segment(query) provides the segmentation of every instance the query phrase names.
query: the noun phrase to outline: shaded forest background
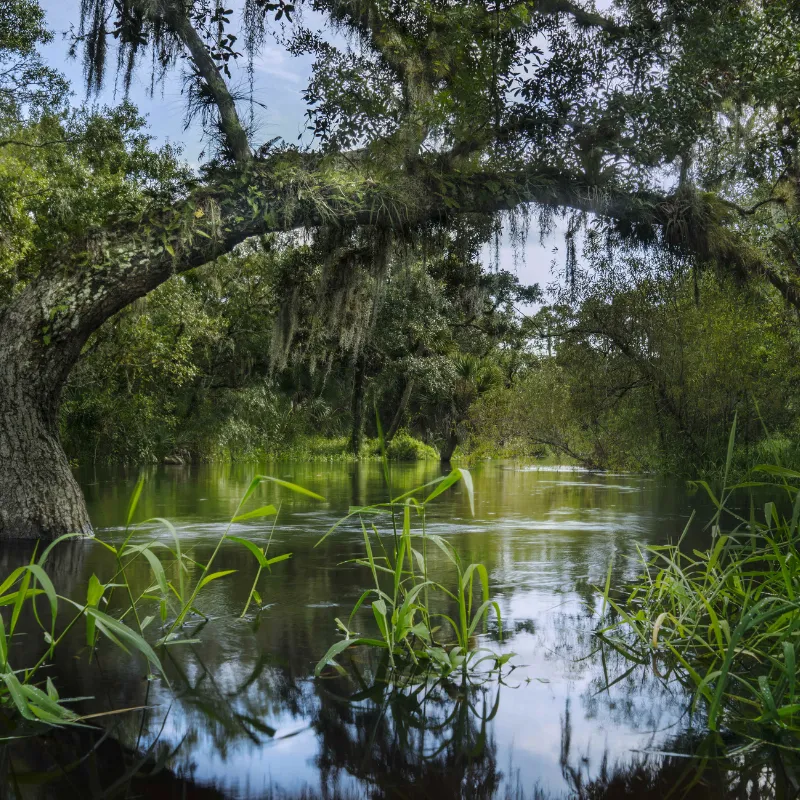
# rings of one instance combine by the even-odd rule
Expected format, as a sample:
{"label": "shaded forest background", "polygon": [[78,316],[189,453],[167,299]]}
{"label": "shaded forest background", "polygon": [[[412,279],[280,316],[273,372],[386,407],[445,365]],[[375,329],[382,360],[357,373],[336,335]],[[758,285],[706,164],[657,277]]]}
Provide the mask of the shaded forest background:
{"label": "shaded forest background", "polygon": [[393,251],[381,276],[365,274],[355,295],[326,274],[325,243],[276,242],[274,236],[224,259],[222,263],[177,277],[118,315],[93,337],[67,388],[61,417],[67,453],[81,463],[291,457],[338,458],[376,454],[376,408],[396,458],[536,457],[597,468],[666,471],[685,475],[719,468],[735,413],[739,420],[739,469],[777,456],[790,464],[798,459],[800,352],[796,315],[776,292],[695,270],[668,257],[631,253],[625,272],[599,271],[586,259],[569,274],[556,274],[549,290],[520,285],[516,275],[481,260],[482,243],[499,232],[463,223],[457,232],[440,238],[421,259],[410,251]]}

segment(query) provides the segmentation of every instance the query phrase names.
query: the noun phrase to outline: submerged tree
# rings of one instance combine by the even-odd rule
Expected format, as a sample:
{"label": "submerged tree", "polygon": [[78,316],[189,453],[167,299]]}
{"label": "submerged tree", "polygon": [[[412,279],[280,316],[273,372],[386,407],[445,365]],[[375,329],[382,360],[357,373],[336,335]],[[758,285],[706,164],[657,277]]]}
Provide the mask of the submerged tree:
{"label": "submerged tree", "polygon": [[[742,276],[765,277],[796,305],[800,305],[796,242],[798,39],[800,15],[793,3],[699,0],[677,3],[621,0],[607,16],[568,0],[508,3],[375,0],[309,0],[301,4],[247,0],[244,15],[245,49],[253,56],[271,32],[292,53],[312,53],[316,60],[306,97],[317,146],[307,149],[269,144],[258,147],[242,118],[231,65],[238,59],[231,12],[209,0],[89,0],[82,4],[81,35],[89,87],[100,87],[107,75],[108,38],[114,36],[123,77],[148,63],[156,81],[174,66],[184,70],[189,113],[200,113],[216,145],[216,155],[193,180],[179,171],[171,154],[144,155],[132,132],[104,132],[117,146],[95,137],[99,122],[74,123],[18,118],[5,124],[0,169],[21,169],[40,185],[28,193],[11,186],[3,197],[2,277],[6,290],[0,309],[0,536],[36,537],[90,529],[88,516],[58,439],[57,414],[62,387],[89,336],[113,314],[175,275],[214,260],[254,234],[301,228],[335,231],[345,250],[359,228],[370,236],[413,244],[463,214],[491,214],[528,205],[573,214],[573,228],[596,214],[610,245],[622,237],[678,250]],[[302,10],[310,8],[338,27],[349,44],[340,47],[303,23]],[[0,30],[4,55],[16,47],[14,19]],[[65,195],[47,176],[60,175],[69,190]]]}

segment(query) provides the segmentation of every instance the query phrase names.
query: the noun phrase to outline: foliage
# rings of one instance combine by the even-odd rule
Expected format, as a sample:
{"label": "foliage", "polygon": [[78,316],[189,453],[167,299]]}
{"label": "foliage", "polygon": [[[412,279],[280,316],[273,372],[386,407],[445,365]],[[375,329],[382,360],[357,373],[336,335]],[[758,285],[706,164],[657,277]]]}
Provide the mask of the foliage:
{"label": "foliage", "polygon": [[799,343],[795,315],[769,294],[704,275],[677,272],[640,261],[638,279],[623,282],[586,277],[586,288],[577,285],[572,303],[565,288],[562,300],[537,313],[537,355],[518,371],[511,385],[498,387],[472,408],[473,448],[487,442],[501,446],[516,440],[529,446],[544,445],[556,455],[590,467],[708,474],[721,472],[718,453],[723,451],[732,419],[737,413],[740,421],[734,469],[741,473],[760,461],[768,445],[764,429],[791,442],[797,439],[796,369]]}
{"label": "foliage", "polygon": [[[503,639],[500,607],[489,595],[488,574],[484,565],[475,563],[464,568],[454,547],[444,539],[425,530],[425,512],[427,504],[456,483],[462,480],[474,509],[471,476],[467,470],[457,468],[448,475],[410,491],[388,502],[353,510],[347,517],[359,516],[364,542],[364,556],[354,562],[370,571],[375,586],[364,591],[351,612],[346,624],[337,618],[337,624],[345,637],[333,645],[318,663],[315,671],[318,676],[328,664],[343,672],[335,659],[352,646],[368,646],[385,650],[390,664],[389,681],[404,682],[434,675],[442,678],[459,671],[466,675],[486,661],[499,670],[514,654],[499,655],[487,648],[473,646],[472,640],[480,624],[486,629],[490,612],[495,611],[499,636]],[[429,544],[441,549],[455,570],[455,584],[434,580],[428,569]],[[369,600],[380,638],[364,636],[353,630],[354,617],[363,604]],[[369,531],[362,516],[389,513],[393,529],[393,548],[387,549],[380,533],[373,523]],[[444,613],[436,613],[428,595],[438,591],[454,602],[457,611],[454,618]],[[412,533],[411,510],[421,516],[421,533]],[[473,607],[477,583],[480,588],[479,599]],[[403,519],[399,530],[395,516],[401,514]],[[341,520],[323,538],[331,534],[345,520]],[[424,500],[418,501],[414,496],[422,493]],[[434,623],[439,618],[444,622],[444,627]],[[388,477],[388,461],[383,460]],[[382,555],[376,555],[376,547]]]}
{"label": "foliage", "polygon": [[[388,439],[403,425],[447,459],[465,445],[470,408],[502,383],[513,390],[520,363],[533,361],[515,302],[537,298],[508,275],[476,271],[481,248],[500,233],[503,212],[517,253],[535,218],[542,234],[563,214],[566,227],[566,286],[576,286],[577,242],[586,239],[586,257],[601,277],[636,276],[636,261],[660,257],[681,291],[630,293],[631,287],[550,309],[557,323],[591,322],[600,303],[601,332],[560,331],[556,367],[543,374],[575,410],[548,445],[592,465],[675,469],[712,460],[720,427],[743,402],[710,390],[713,372],[685,356],[686,342],[704,328],[686,306],[688,282],[722,275],[773,304],[800,306],[797,209],[797,11],[788,0],[742,5],[721,0],[690,0],[679,7],[625,0],[604,11],[560,0],[489,7],[483,2],[247,2],[240,23],[228,9],[209,1],[86,0],[74,31],[75,50],[82,49],[89,91],[103,86],[113,37],[124,90],[137,69],[148,70],[153,89],[176,66],[186,80],[187,116],[200,113],[215,150],[194,174],[171,148],[153,151],[131,106],[104,112],[36,111],[17,82],[0,161],[0,339],[13,343],[1,356],[24,369],[2,373],[30,402],[11,401],[15,419],[30,410],[55,442],[60,392],[88,340],[107,320],[167,281],[232,253],[250,239],[280,232],[287,257],[273,271],[269,349],[259,351],[251,328],[230,338],[260,356],[217,406],[220,362],[198,368],[190,349],[212,352],[232,342],[180,335],[175,360],[157,335],[158,368],[179,373],[172,396],[158,397],[141,371],[123,392],[139,392],[130,415],[120,414],[119,382],[138,370],[111,360],[118,383],[107,397],[92,380],[87,397],[71,397],[75,418],[84,431],[112,418],[106,437],[71,435],[87,453],[135,459],[169,456],[169,450],[252,456],[274,451],[282,439],[317,434],[315,402],[327,407],[331,437],[349,431],[351,452],[360,453],[371,399],[390,421]],[[315,58],[306,98],[314,141],[310,147],[259,141],[254,119],[244,121],[237,60],[248,53],[251,112],[257,103],[252,64],[270,36],[290,53]],[[4,52],[26,54],[48,35],[35,3],[11,3]],[[422,300],[393,327],[387,296],[412,292],[396,278],[408,266]],[[59,459],[39,459],[64,486],[70,477],[56,444]],[[680,303],[685,327],[663,320],[670,301]],[[42,523],[15,519],[22,507],[3,513],[16,526],[35,532]],[[632,314],[645,341],[625,338],[625,317]],[[139,452],[127,442],[144,428],[154,433]],[[283,424],[299,405],[309,412],[297,427]],[[772,362],[762,375],[738,375],[757,384],[778,372]],[[209,428],[191,429],[196,409],[204,410]],[[753,355],[719,348],[723,362]],[[35,438],[19,451],[34,461]],[[267,372],[283,385],[263,389]],[[544,445],[544,436],[533,433],[529,449]],[[660,354],[647,353],[643,342],[656,341]],[[648,327],[643,309],[664,326]],[[647,420],[650,436],[636,437]],[[790,422],[778,432],[791,439]]]}
{"label": "foliage", "polygon": [[[471,401],[497,378],[501,359],[508,361],[524,345],[513,303],[535,291],[535,287],[521,287],[509,273],[490,273],[479,267],[472,249],[462,254],[453,243],[425,265],[396,253],[390,259],[383,282],[350,299],[345,291],[333,302],[334,275],[321,276],[328,268],[322,248],[270,238],[205,268],[176,277],[118,315],[92,337],[67,386],[62,407],[62,433],[68,454],[82,463],[116,461],[142,462],[181,453],[195,459],[255,459],[288,456],[343,456],[349,445],[338,444],[353,426],[354,372],[364,363],[363,396],[374,400],[393,423],[390,439],[392,457],[435,457],[428,443],[443,441],[453,426],[460,430]],[[399,431],[403,424],[424,443],[414,444]],[[319,282],[332,286],[330,292],[319,289]],[[454,277],[457,270],[470,276]]]}
{"label": "foliage", "polygon": [[[701,704],[711,731],[731,729],[750,738],[775,740],[781,746],[796,746],[798,732],[797,643],[799,620],[800,561],[798,555],[800,500],[796,483],[800,473],[777,466],[763,465],[756,468],[750,481],[725,486],[718,498],[706,483],[702,483],[718,510],[712,522],[712,541],[707,550],[686,552],[682,539],[675,545],[650,546],[642,557],[643,574],[625,599],[615,600],[607,584],[603,603],[615,612],[611,623],[604,622],[597,636],[630,659],[644,665],[652,661],[665,680],[675,680],[692,690],[695,708]],[[733,498],[745,490],[751,493],[768,491],[774,499],[763,506],[763,520],[752,499],[749,518],[736,512]],[[726,464],[730,465],[733,454],[733,431]],[[785,504],[790,509],[787,517],[782,510]]]}
{"label": "foliage", "polygon": [[47,109],[58,108],[68,93],[68,86],[65,80],[54,70],[45,64],[37,51],[37,47],[52,40],[52,35],[45,25],[44,12],[36,0],[6,0],[0,7],[0,112],[0,125],[16,119],[24,112],[37,114]]}
{"label": "foliage", "polygon": [[113,220],[117,223],[151,203],[176,196],[185,190],[190,174],[179,161],[179,151],[168,144],[156,150],[151,147],[151,137],[143,131],[144,120],[130,103],[124,103],[114,109],[61,111],[57,104],[49,111],[31,119],[0,119],[0,135],[6,139],[0,148],[0,217],[3,233],[0,243],[0,301],[4,304],[39,274],[58,272],[56,263],[70,245],[83,241],[99,226]]}
{"label": "foliage", "polygon": [[389,459],[404,461],[416,461],[430,459],[438,459],[439,455],[433,448],[410,435],[407,431],[400,429],[386,446],[386,453]]}
{"label": "foliage", "polygon": [[[245,512],[244,507],[261,483],[270,482],[290,491],[319,500],[324,498],[287,481],[257,474],[252,480],[206,563],[198,563],[182,548],[180,535],[169,521],[158,518],[132,524],[143,485],[143,479],[137,483],[128,509],[124,541],[118,547],[97,538],[97,543],[112,554],[115,570],[103,583],[94,573],[87,584],[85,603],[58,594],[45,569],[46,563],[64,542],[80,535],[68,533],[51,543],[36,561],[36,551],[28,564],[17,568],[0,583],[0,604],[13,607],[8,628],[0,617],[0,675],[4,683],[0,696],[0,708],[10,712],[9,722],[13,727],[16,714],[25,722],[59,726],[80,724],[83,718],[69,708],[70,699],[61,699],[51,678],[47,677],[45,689],[35,679],[39,670],[52,660],[56,648],[80,621],[85,621],[86,643],[92,658],[101,637],[127,652],[136,652],[167,681],[159,655],[145,637],[145,632],[151,624],[160,622],[161,635],[155,643],[156,649],[186,642],[185,628],[191,618],[206,618],[197,607],[199,597],[208,585],[231,574],[232,570],[212,571],[214,560],[225,541],[247,548],[257,561],[258,568],[243,611],[243,617],[254,600],[260,609],[263,603],[257,589],[262,571],[291,557],[291,553],[268,557],[272,535],[263,549],[246,538],[230,534],[234,524],[276,515],[279,511],[270,504]],[[14,669],[9,663],[14,636],[23,634],[17,627],[21,613],[28,606],[47,646],[38,662],[30,668]],[[128,576],[131,564],[139,558],[145,559],[152,574],[153,584],[140,589],[134,586]],[[118,617],[102,611],[100,606],[110,606],[111,599],[117,590],[125,596],[126,607]],[[74,606],[77,611],[58,634],[56,628],[59,605]],[[49,619],[40,616],[36,600],[42,596],[48,601]],[[25,735],[28,727],[15,727],[13,736]],[[147,541],[139,542],[137,532],[147,530]],[[162,531],[166,533],[171,544],[163,542]]]}

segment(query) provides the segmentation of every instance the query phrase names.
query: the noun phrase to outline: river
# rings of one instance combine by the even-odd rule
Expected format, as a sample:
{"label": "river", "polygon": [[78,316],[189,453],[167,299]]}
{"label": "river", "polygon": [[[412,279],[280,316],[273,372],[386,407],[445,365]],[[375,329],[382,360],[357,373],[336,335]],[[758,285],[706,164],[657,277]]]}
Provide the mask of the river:
{"label": "river", "polygon": [[[612,561],[612,586],[619,587],[636,575],[639,548],[678,539],[693,509],[699,510],[692,537],[702,544],[710,506],[681,482],[654,477],[524,467],[492,461],[473,468],[475,514],[460,483],[430,503],[426,529],[453,542],[465,563],[483,562],[502,613],[502,642],[495,622],[476,642],[513,655],[501,680],[435,687],[427,692],[391,692],[377,681],[373,655],[354,653],[350,678],[313,679],[313,666],[338,637],[335,618],[345,619],[371,578],[369,570],[351,562],[363,552],[363,533],[356,516],[317,542],[350,508],[386,500],[387,490],[380,463],[277,463],[257,465],[200,465],[149,469],[135,519],[165,517],[175,525],[184,550],[201,562],[211,553],[255,471],[300,484],[325,498],[324,503],[273,485],[262,485],[248,507],[269,503],[280,506],[269,554],[292,553],[258,582],[264,610],[241,616],[257,566],[245,548],[225,543],[213,569],[237,571],[208,585],[197,604],[210,619],[187,633],[195,643],[172,646],[163,660],[170,684],[149,675],[141,660],[109,646],[102,649],[97,669],[85,667],[85,648],[79,640],[60,655],[56,667],[73,692],[116,707],[149,706],[103,722],[119,742],[166,764],[165,775],[183,780],[183,796],[241,798],[286,797],[476,798],[661,797],[690,760],[681,757],[698,745],[683,693],[661,683],[651,668],[635,668],[600,647],[593,635],[601,600],[593,587],[603,586]],[[124,538],[124,515],[136,474],[87,472],[80,475],[99,538],[117,544]],[[100,545],[82,542],[59,579],[77,593],[93,572],[109,574],[108,556]],[[395,495],[442,475],[438,463],[392,464],[391,483]],[[269,538],[273,517],[234,524],[231,532],[262,545]],[[725,796],[730,777],[705,774],[697,797]],[[133,539],[171,541],[166,529],[146,525]],[[153,579],[143,558],[133,576],[143,588]],[[444,576],[449,566],[442,555],[436,567]]]}

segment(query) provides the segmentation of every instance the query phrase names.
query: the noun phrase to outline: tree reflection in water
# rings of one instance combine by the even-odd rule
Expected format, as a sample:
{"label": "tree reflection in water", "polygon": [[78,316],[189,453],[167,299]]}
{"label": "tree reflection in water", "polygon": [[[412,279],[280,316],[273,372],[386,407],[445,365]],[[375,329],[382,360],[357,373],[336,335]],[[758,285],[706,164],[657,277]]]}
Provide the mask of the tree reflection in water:
{"label": "tree reflection in water", "polygon": [[[507,684],[456,681],[389,688],[378,655],[356,651],[348,665],[350,680],[309,678],[322,645],[330,640],[334,603],[350,601],[361,591],[349,568],[337,566],[356,552],[351,539],[329,540],[332,551],[317,556],[310,546],[271,579],[269,597],[281,600],[279,608],[236,621],[252,581],[245,555],[233,548],[220,554],[220,566],[243,575],[208,600],[215,619],[193,633],[201,642],[168,649],[165,664],[174,692],[158,681],[148,682],[141,664],[114,649],[104,649],[92,664],[80,635],[59,649],[51,672],[63,696],[95,696],[84,712],[149,704],[151,711],[101,719],[104,731],[62,731],[0,747],[0,797],[31,799],[125,797],[170,798],[343,798],[456,798],[626,800],[670,797],[792,800],[798,794],[793,766],[766,745],[737,752],[735,742],[699,735],[704,720],[680,715],[688,700],[676,686],[665,685],[650,668],[635,667],[597,644],[591,605],[597,599],[590,588],[591,556],[608,563],[601,546],[559,544],[562,561],[552,561],[552,538],[497,537],[499,555],[489,553],[493,574],[508,575],[503,614],[510,647],[522,654]],[[66,549],[53,577],[64,594],[81,592],[91,572],[103,573],[102,553],[85,548]],[[527,583],[515,582],[520,564],[547,563],[562,594],[538,587],[543,573],[532,571]],[[42,641],[23,636],[17,654],[20,664],[33,661],[21,651]],[[627,580],[618,557],[613,578],[616,585]],[[297,532],[291,548],[301,551],[304,541]],[[136,577],[143,588],[151,578],[146,570]],[[3,552],[0,562],[11,568],[12,556]],[[607,735],[606,748],[588,746]],[[463,534],[464,547],[470,548],[470,532]]]}
{"label": "tree reflection in water", "polygon": [[387,662],[382,660],[372,680],[365,678],[366,671],[354,666],[358,691],[346,693],[351,680],[342,678],[322,683],[319,692],[321,703],[315,726],[323,744],[317,761],[324,784],[343,770],[359,779],[372,798],[422,797],[427,798],[469,797],[478,800],[495,797],[503,777],[497,766],[497,748],[491,733],[490,724],[499,707],[503,683],[495,677],[476,678],[466,675],[434,682],[423,680],[401,688],[386,681]]}
{"label": "tree reflection in water", "polygon": [[[613,763],[607,748],[599,765],[593,765],[573,744],[573,711],[568,700],[561,718],[560,768],[566,788],[550,794],[537,785],[525,785],[512,764],[501,771],[491,723],[503,702],[513,702],[515,688],[502,680],[460,679],[434,682],[422,680],[399,688],[386,682],[386,662],[373,662],[368,655],[360,664],[353,659],[348,676],[318,681],[291,681],[286,670],[260,661],[239,689],[241,694],[267,681],[276,693],[266,704],[287,702],[303,713],[313,707],[311,726],[320,744],[313,762],[321,778],[317,786],[269,787],[252,793],[194,776],[192,730],[175,743],[164,733],[174,708],[165,714],[152,710],[110,724],[108,730],[64,730],[5,744],[0,750],[3,796],[15,800],[47,800],[58,798],[197,798],[201,800],[248,797],[279,800],[374,798],[396,800],[405,798],[529,800],[572,798],[579,800],[655,800],[670,797],[697,800],[733,798],[790,800],[798,796],[796,774],[775,749],[765,745],[737,750],[720,736],[702,736],[687,728],[661,744],[661,752],[639,752]],[[242,738],[263,744],[277,733],[263,722],[264,708],[233,712],[232,696],[221,689],[214,701],[204,684],[212,678],[201,670],[195,674],[195,686],[186,685],[179,701],[203,717],[215,717],[218,743],[226,730],[230,746]],[[151,733],[130,739],[136,729]],[[592,703],[604,702],[593,693]]]}

